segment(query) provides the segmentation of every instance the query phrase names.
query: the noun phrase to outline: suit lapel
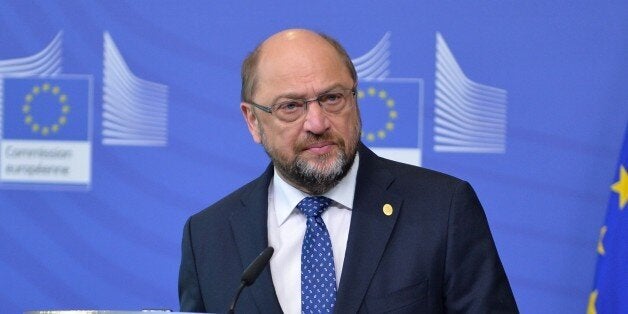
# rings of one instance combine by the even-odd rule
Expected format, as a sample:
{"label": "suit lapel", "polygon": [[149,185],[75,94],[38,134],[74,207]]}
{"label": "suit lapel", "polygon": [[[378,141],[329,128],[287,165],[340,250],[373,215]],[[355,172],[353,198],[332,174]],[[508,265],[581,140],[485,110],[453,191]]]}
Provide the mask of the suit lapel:
{"label": "suit lapel", "polygon": [[[252,187],[248,194],[243,195],[242,200],[242,210],[234,211],[230,218],[230,222],[237,248],[240,255],[243,271],[268,245],[267,234],[268,187],[273,174],[273,169],[271,164],[261,177],[256,180],[256,184]],[[253,285],[247,288],[253,295],[258,309],[264,312],[281,312],[281,310],[272,281],[271,274],[267,266],[257,279]]]}
{"label": "suit lapel", "polygon": [[[396,222],[403,200],[398,196],[386,190],[395,179],[390,172],[378,164],[378,157],[360,143],[360,162],[356,184],[354,204],[344,264],[335,309],[335,313],[352,313],[357,312],[362,302]],[[268,244],[267,225],[268,187],[273,174],[272,164],[257,181],[249,193],[242,196],[242,210],[235,211],[229,218],[240,257],[243,271]],[[268,266],[253,285],[247,289],[251,291],[258,309],[264,312],[280,313],[281,311]],[[392,214],[386,215],[382,209],[387,204],[392,207]]]}
{"label": "suit lapel", "polygon": [[[360,144],[360,161],[356,183],[355,197],[345,258],[335,309],[335,313],[353,313],[357,312],[363,300],[396,222],[402,203],[402,198],[386,190],[395,179],[388,170],[378,165],[378,156]],[[392,209],[392,213],[384,210],[384,206]]]}

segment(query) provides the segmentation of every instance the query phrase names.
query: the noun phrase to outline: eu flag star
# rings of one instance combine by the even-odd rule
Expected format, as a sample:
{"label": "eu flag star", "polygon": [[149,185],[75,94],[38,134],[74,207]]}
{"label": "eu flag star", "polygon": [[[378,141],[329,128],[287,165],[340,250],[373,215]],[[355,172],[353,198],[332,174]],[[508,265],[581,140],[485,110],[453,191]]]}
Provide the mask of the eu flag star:
{"label": "eu flag star", "polygon": [[619,180],[610,187],[614,192],[618,193],[619,203],[619,207],[622,211],[628,201],[628,173],[623,165],[620,166]]}
{"label": "eu flag star", "polygon": [[596,303],[598,295],[598,290],[596,289],[590,294],[589,298],[589,302],[587,308],[587,314],[597,314]]}

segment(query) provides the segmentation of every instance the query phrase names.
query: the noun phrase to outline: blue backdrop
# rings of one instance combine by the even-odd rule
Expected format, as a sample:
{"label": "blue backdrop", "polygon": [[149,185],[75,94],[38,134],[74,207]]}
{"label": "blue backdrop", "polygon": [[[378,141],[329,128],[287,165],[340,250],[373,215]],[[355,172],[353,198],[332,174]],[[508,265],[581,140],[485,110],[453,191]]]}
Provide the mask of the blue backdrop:
{"label": "blue backdrop", "polygon": [[483,202],[498,248],[522,313],[584,313],[594,276],[598,235],[604,216],[628,113],[628,5],[618,1],[412,1],[339,3],[335,1],[296,4],[292,2],[128,1],[6,1],[0,1],[0,282],[0,313],[42,309],[107,309],[178,308],[177,283],[182,228],[186,218],[257,176],[269,162],[264,151],[252,142],[239,110],[240,62],[260,40],[286,27],[305,27],[329,33],[344,44],[360,71],[360,103],[365,118],[363,141],[385,155],[456,175],[471,182]]}

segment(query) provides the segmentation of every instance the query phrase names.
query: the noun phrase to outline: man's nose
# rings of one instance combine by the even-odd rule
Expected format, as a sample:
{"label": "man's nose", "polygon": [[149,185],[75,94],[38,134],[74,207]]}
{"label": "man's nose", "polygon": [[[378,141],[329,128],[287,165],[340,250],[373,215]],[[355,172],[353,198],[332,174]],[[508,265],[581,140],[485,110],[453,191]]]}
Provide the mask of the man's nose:
{"label": "man's nose", "polygon": [[325,112],[321,106],[316,100],[315,100],[308,103],[307,107],[306,118],[304,124],[304,129],[315,134],[321,134],[325,132],[330,126],[330,122]]}

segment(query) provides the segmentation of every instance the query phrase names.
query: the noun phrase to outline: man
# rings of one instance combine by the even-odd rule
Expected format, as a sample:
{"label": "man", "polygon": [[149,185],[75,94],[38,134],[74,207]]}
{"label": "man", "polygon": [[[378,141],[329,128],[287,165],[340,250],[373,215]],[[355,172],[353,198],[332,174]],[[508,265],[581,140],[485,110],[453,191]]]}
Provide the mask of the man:
{"label": "man", "polygon": [[181,311],[220,312],[227,310],[244,269],[267,245],[276,249],[269,265],[255,283],[242,294],[236,309],[245,313],[314,312],[359,313],[434,313],[453,312],[476,313],[517,313],[516,304],[494,245],[483,210],[472,188],[464,181],[429,170],[398,163],[378,157],[360,142],[361,121],[356,96],[357,74],[345,50],[332,38],[306,30],[292,29],[271,36],[253,51],[243,63],[241,110],[254,141],[262,144],[272,162],[261,176],[188,220],[184,231],[179,286]]}

